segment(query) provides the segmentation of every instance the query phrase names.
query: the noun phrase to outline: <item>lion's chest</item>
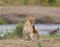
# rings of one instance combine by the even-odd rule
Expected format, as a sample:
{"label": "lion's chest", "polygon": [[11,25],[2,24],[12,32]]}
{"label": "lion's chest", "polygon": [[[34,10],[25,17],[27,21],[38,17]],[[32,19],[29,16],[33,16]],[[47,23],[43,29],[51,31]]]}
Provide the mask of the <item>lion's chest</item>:
{"label": "lion's chest", "polygon": [[33,29],[32,26],[26,26],[24,29],[24,30],[27,34],[27,32],[32,32]]}

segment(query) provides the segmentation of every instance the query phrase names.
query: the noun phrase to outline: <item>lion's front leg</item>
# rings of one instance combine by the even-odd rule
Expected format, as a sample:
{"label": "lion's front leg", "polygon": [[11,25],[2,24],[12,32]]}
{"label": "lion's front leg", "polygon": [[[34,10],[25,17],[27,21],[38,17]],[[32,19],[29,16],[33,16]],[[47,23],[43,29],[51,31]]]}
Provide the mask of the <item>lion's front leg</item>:
{"label": "lion's front leg", "polygon": [[27,32],[26,34],[25,32],[23,36],[25,40],[30,40],[31,39],[30,35],[31,34]]}

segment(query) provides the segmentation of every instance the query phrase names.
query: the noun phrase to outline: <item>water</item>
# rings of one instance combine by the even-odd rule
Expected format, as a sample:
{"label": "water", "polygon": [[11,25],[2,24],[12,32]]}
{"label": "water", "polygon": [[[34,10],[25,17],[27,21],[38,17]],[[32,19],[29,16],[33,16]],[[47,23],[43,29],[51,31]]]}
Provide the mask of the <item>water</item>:
{"label": "water", "polygon": [[5,33],[8,32],[6,31],[10,32],[14,31],[16,29],[16,25],[12,24],[10,25],[0,25],[0,33],[1,31]]}
{"label": "water", "polygon": [[[52,31],[58,28],[60,29],[60,24],[36,24],[35,26],[38,31],[39,31],[40,35],[48,35],[50,31]],[[7,32],[5,31],[10,31],[11,32],[16,29],[16,25],[12,25],[14,24],[10,25],[0,25],[0,31]],[[58,32],[60,35],[60,30]]]}
{"label": "water", "polygon": [[60,34],[60,28],[60,24],[39,24],[35,25],[35,26],[41,35],[49,35],[49,32],[54,30],[58,28],[59,28],[59,31],[58,29],[57,34]]}

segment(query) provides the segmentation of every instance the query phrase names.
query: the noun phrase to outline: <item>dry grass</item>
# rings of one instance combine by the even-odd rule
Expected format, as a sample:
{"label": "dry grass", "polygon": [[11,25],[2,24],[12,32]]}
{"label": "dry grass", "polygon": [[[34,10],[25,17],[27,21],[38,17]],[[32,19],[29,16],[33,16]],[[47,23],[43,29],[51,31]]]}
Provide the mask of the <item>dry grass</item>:
{"label": "dry grass", "polygon": [[36,42],[32,41],[34,42],[30,41],[19,40],[21,39],[17,40],[0,40],[0,47],[37,47],[37,46]]}
{"label": "dry grass", "polygon": [[60,38],[44,38],[46,39],[42,39],[42,41],[41,41],[44,47],[60,47]]}
{"label": "dry grass", "polygon": [[[40,46],[45,47],[60,47],[60,38],[42,38],[37,41],[30,41],[32,40],[29,41],[21,39],[13,40],[0,40],[0,47],[42,47]],[[38,45],[39,42],[40,45]]]}

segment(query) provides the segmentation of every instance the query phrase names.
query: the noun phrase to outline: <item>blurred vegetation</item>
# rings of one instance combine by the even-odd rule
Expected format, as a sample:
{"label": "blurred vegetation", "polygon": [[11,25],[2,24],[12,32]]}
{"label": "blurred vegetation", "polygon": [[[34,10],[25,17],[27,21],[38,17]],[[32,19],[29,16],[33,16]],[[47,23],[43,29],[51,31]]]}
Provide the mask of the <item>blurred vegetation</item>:
{"label": "blurred vegetation", "polygon": [[4,19],[0,18],[0,24],[6,24],[7,23]]}
{"label": "blurred vegetation", "polygon": [[24,23],[19,23],[21,24],[18,24],[15,31],[18,36],[18,37],[22,37],[23,35],[23,31]]}
{"label": "blurred vegetation", "polygon": [[60,38],[60,34],[53,34],[51,35],[42,35],[41,38]]}
{"label": "blurred vegetation", "polygon": [[39,42],[37,43],[38,47],[42,47],[42,44]]}
{"label": "blurred vegetation", "polygon": [[55,38],[58,37],[56,38],[60,37],[60,34],[51,34],[53,35],[48,35],[47,37],[51,38]]}
{"label": "blurred vegetation", "polygon": [[23,29],[24,23],[19,23],[18,25],[17,23],[16,30],[12,31],[13,32],[7,31],[5,33],[2,31],[0,31],[0,39],[15,39],[22,38],[23,34]]}
{"label": "blurred vegetation", "polygon": [[60,0],[0,0],[0,5],[35,5],[48,6],[60,6]]}

